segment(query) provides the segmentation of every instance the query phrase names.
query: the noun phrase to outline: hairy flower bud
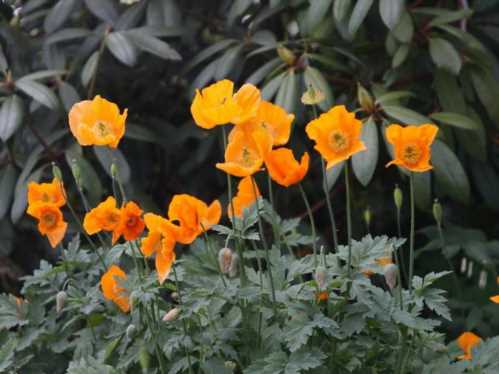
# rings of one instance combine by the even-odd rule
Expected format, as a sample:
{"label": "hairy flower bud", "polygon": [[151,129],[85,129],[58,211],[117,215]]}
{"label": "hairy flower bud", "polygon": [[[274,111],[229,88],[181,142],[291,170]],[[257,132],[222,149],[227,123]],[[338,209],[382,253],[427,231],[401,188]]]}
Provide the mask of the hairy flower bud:
{"label": "hairy flower bud", "polygon": [[126,337],[130,340],[131,340],[135,337],[137,330],[134,324],[131,324],[127,327],[126,332]]}
{"label": "hairy flower bud", "polygon": [[220,271],[224,274],[229,274],[232,260],[233,256],[233,251],[229,248],[223,248],[219,250],[218,259]]}
{"label": "hairy flower bud", "polygon": [[179,299],[178,298],[178,293],[176,292],[172,292],[171,294],[171,298],[175,300]]}
{"label": "hairy flower bud", "polygon": [[63,310],[65,304],[66,298],[67,300],[67,295],[65,291],[59,291],[56,296],[56,312],[59,313]]}
{"label": "hairy flower bud", "polygon": [[397,184],[393,192],[393,196],[395,204],[398,210],[400,210],[402,206],[403,202],[403,195],[402,191],[399,187]]}
{"label": "hairy flower bud", "polygon": [[52,172],[53,176],[61,182],[63,181],[62,174],[61,170],[60,169],[55,163],[56,162],[52,162]]}
{"label": "hairy flower bud", "polygon": [[357,85],[357,95],[358,101],[363,110],[368,113],[372,113],[374,110],[374,104],[373,99],[369,92],[359,83]]}
{"label": "hairy flower bud", "polygon": [[363,218],[365,222],[367,227],[369,227],[371,222],[372,216],[372,212],[370,208],[368,207],[364,210],[363,217]]}
{"label": "hairy flower bud", "polygon": [[433,210],[433,216],[435,220],[439,227],[442,223],[442,215],[443,217],[442,207],[437,198],[434,201],[432,212]]}
{"label": "hairy flower bud", "polygon": [[233,370],[235,370],[237,366],[237,364],[233,361],[225,361],[224,365],[226,369]]}
{"label": "hairy flower bud", "polygon": [[75,182],[80,189],[81,187],[81,171],[76,159],[73,159],[71,164],[71,168],[72,172]]}
{"label": "hairy flower bud", "polygon": [[117,179],[119,177],[119,173],[117,165],[113,162],[110,167],[110,172],[113,179]]}
{"label": "hairy flower bud", "polygon": [[389,264],[384,267],[384,277],[386,282],[390,289],[391,290],[395,287],[397,283],[397,279],[398,267],[394,264]]}
{"label": "hairy flower bud", "polygon": [[175,307],[170,310],[163,316],[162,320],[165,322],[169,322],[174,320],[177,319],[178,316],[180,312],[180,308]]}
{"label": "hairy flower bud", "polygon": [[314,276],[314,278],[316,282],[319,289],[320,290],[322,290],[326,288],[326,269],[324,266],[320,265],[318,266],[317,267]]}
{"label": "hairy flower bud", "polygon": [[282,46],[278,46],[277,51],[278,54],[282,61],[286,63],[288,65],[293,65],[296,60],[296,55],[289,49],[281,45]]}
{"label": "hairy flower bud", "polygon": [[143,372],[147,372],[150,366],[151,357],[145,345],[144,345],[140,348],[139,353],[139,362]]}
{"label": "hairy flower bud", "polygon": [[232,278],[237,276],[239,267],[239,257],[237,253],[233,253],[228,275]]}

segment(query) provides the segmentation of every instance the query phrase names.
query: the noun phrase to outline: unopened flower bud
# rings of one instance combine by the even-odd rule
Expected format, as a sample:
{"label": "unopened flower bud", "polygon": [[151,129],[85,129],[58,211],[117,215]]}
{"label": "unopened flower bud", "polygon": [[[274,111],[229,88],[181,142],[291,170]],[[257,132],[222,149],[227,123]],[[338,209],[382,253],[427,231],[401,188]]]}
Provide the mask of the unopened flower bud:
{"label": "unopened flower bud", "polygon": [[81,188],[81,171],[76,159],[73,159],[72,161],[71,168],[74,179],[77,186]]}
{"label": "unopened flower bud", "polygon": [[488,275],[486,271],[484,270],[483,270],[480,272],[478,285],[480,289],[484,289],[486,287],[487,283],[487,275]]}
{"label": "unopened flower bud", "polygon": [[367,227],[369,227],[371,222],[372,217],[372,213],[370,208],[368,207],[364,210],[363,217],[363,218],[365,222]]}
{"label": "unopened flower bud", "polygon": [[363,110],[368,113],[372,113],[374,110],[374,103],[372,97],[368,91],[359,83],[357,85],[357,95],[358,101]]}
{"label": "unopened flower bud", "polygon": [[143,372],[147,372],[150,366],[151,357],[145,345],[144,345],[140,348],[139,353],[139,362]]}
{"label": "unopened flower bud", "polygon": [[119,177],[119,173],[117,165],[113,162],[110,167],[110,172],[113,179],[117,179]]}
{"label": "unopened flower bud", "polygon": [[66,298],[67,300],[67,295],[65,291],[59,291],[56,296],[56,312],[59,313],[63,310],[65,304]]}
{"label": "unopened flower bud", "polygon": [[402,206],[403,202],[403,195],[402,191],[397,184],[396,186],[393,193],[394,202],[398,210],[400,210]]}
{"label": "unopened flower bud", "polygon": [[468,265],[467,273],[467,277],[470,278],[472,277],[473,273],[473,262],[470,261]]}
{"label": "unopened flower bud", "polygon": [[131,324],[127,327],[126,332],[126,337],[130,340],[131,340],[135,337],[137,330],[134,324]]}
{"label": "unopened flower bud", "polygon": [[282,61],[286,63],[286,64],[290,66],[293,65],[296,60],[296,55],[289,49],[281,45],[277,48],[277,52]]}
{"label": "unopened flower bud", "polygon": [[237,364],[233,361],[225,361],[224,365],[226,369],[233,370],[235,370],[237,366]]}
{"label": "unopened flower bud", "polygon": [[62,174],[62,173],[59,167],[53,161],[52,166],[52,173],[54,177],[55,178],[61,182],[63,181]]}
{"label": "unopened flower bud", "polygon": [[180,308],[174,307],[176,308],[173,308],[164,315],[162,319],[165,322],[169,322],[174,320],[177,319],[178,316],[180,312]]}
{"label": "unopened flower bud", "polygon": [[178,298],[178,293],[176,292],[172,292],[171,294],[171,298],[175,300],[179,299]]}
{"label": "unopened flower bud", "polygon": [[220,271],[224,274],[229,274],[232,260],[233,256],[233,251],[229,248],[223,248],[219,250],[218,259]]}
{"label": "unopened flower bud", "polygon": [[320,265],[318,266],[317,267],[314,276],[314,278],[316,282],[319,289],[320,290],[322,290],[326,288],[326,269],[324,266]]}
{"label": "unopened flower bud", "polygon": [[433,209],[433,216],[435,220],[439,227],[442,223],[442,215],[443,217],[442,207],[437,198],[434,200]]}
{"label": "unopened flower bud", "polygon": [[384,277],[386,282],[390,289],[391,290],[395,287],[397,283],[397,279],[398,267],[394,264],[389,264],[384,267]]}
{"label": "unopened flower bud", "polygon": [[300,31],[298,23],[296,20],[292,20],[294,21],[289,22],[286,28],[291,37],[293,37],[297,36]]}
{"label": "unopened flower bud", "polygon": [[462,274],[466,273],[467,267],[467,258],[465,257],[463,257],[461,261],[461,265],[460,270]]}
{"label": "unopened flower bud", "polygon": [[232,278],[237,276],[239,268],[239,257],[237,253],[233,253],[231,262],[230,265],[229,272],[228,276]]}

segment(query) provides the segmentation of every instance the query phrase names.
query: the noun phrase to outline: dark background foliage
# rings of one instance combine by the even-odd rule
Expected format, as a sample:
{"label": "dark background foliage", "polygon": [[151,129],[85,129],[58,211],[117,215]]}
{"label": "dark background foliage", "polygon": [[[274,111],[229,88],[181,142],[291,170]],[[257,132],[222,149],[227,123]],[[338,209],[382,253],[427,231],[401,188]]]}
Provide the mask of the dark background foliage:
{"label": "dark background foliage", "polygon": [[[418,214],[418,272],[461,267],[463,258],[469,260],[454,289],[451,281],[444,285],[449,289],[454,320],[453,331],[476,328],[482,335],[498,334],[499,326],[486,297],[496,290],[496,269],[499,258],[498,226],[499,196],[499,125],[498,84],[499,0],[454,1],[352,0],[241,0],[229,1],[181,0],[141,0],[130,5],[113,0],[49,0],[3,1],[1,5],[0,48],[0,142],[0,291],[17,292],[21,276],[31,273],[42,257],[54,260],[57,255],[37,233],[34,221],[25,215],[27,181],[51,179],[50,163],[56,162],[63,170],[70,198],[83,214],[71,175],[71,164],[76,163],[82,171],[84,186],[93,205],[110,192],[109,164],[117,161],[129,195],[148,210],[164,212],[169,198],[176,193],[189,192],[207,201],[216,198],[226,201],[225,176],[213,166],[223,155],[220,129],[206,132],[194,126],[189,109],[194,90],[221,78],[231,78],[238,84],[248,81],[261,87],[263,98],[274,101],[297,115],[291,144],[297,154],[312,148],[302,129],[313,114],[298,101],[309,84],[327,95],[320,108],[325,111],[334,103],[343,103],[357,112],[371,130],[365,135],[370,151],[366,158],[354,161],[354,231],[357,237],[367,232],[362,212],[370,206],[373,215],[370,232],[397,235],[396,215],[391,192],[397,182],[404,191],[402,233],[408,232],[408,196],[406,176],[397,169],[384,167],[390,156],[382,135],[386,124],[436,122],[442,130],[433,150],[435,170],[416,179]],[[68,133],[67,113],[73,102],[99,94],[129,109],[128,131],[118,150],[112,153],[90,148],[82,149]],[[325,243],[332,242],[321,187],[320,170],[316,154],[304,186],[310,194]],[[331,192],[341,240],[345,239],[344,186],[336,168],[330,172]],[[296,190],[276,189],[278,211],[285,217],[305,215]],[[445,244],[443,249],[431,213],[432,199],[438,197],[443,204]],[[483,269],[488,285],[479,289],[478,282]],[[359,83],[367,91],[359,103]],[[71,221],[71,232],[77,231],[77,225]]]}

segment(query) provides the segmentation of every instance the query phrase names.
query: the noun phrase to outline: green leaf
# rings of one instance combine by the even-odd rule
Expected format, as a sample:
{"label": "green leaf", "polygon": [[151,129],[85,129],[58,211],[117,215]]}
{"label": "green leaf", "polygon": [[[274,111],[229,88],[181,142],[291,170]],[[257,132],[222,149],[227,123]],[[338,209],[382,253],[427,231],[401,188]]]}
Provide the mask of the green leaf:
{"label": "green leaf", "polygon": [[375,104],[384,104],[393,102],[397,102],[401,99],[415,96],[412,92],[408,91],[392,91],[380,95],[375,101]]}
{"label": "green leaf", "polygon": [[391,105],[383,105],[382,108],[387,115],[393,118],[406,124],[413,125],[417,125],[421,124],[432,123],[432,121],[427,117],[419,113],[407,108],[399,106]]}
{"label": "green leaf", "polygon": [[48,14],[44,21],[44,26],[45,32],[49,34],[60,28],[67,20],[71,14],[76,4],[76,0],[59,0],[52,8]]}
{"label": "green leaf", "polygon": [[54,33],[45,39],[45,44],[49,45],[60,42],[69,40],[82,38],[86,37],[90,34],[89,30],[81,28],[67,28]]}
{"label": "green leaf", "polygon": [[378,161],[378,149],[379,145],[377,124],[376,124],[372,117],[369,117],[362,127],[361,139],[364,143],[367,149],[364,151],[356,153],[352,157],[352,165],[353,171],[357,179],[363,186],[367,186],[373,177]]}
{"label": "green leaf", "polygon": [[111,26],[118,17],[118,13],[113,2],[110,0],[85,0],[85,3],[88,9],[97,17],[103,21],[111,24]]}
{"label": "green leaf", "polygon": [[17,343],[15,335],[9,335],[6,342],[3,343],[0,347],[0,372],[8,372],[3,370],[9,369],[7,368],[14,363],[14,354],[16,349]]}
{"label": "green leaf", "polygon": [[132,43],[130,38],[123,32],[113,32],[106,36],[106,45],[111,53],[120,61],[124,64],[131,67],[135,65],[137,61],[137,52],[135,47]]}
{"label": "green leaf", "polygon": [[282,60],[279,58],[274,58],[263,65],[254,71],[246,80],[247,83],[251,83],[255,85],[257,85],[261,82],[274,70],[280,65],[282,65]]}
{"label": "green leaf", "polygon": [[265,100],[266,100],[270,101],[275,95],[282,83],[286,74],[287,73],[283,72],[273,78],[268,82],[265,84],[261,90],[261,97]]}
{"label": "green leaf", "polygon": [[243,45],[237,45],[227,50],[218,60],[216,71],[214,76],[216,80],[220,80],[228,77],[229,75],[238,64],[241,64],[241,59],[240,59],[242,52]]}
{"label": "green leaf", "polygon": [[329,190],[331,190],[339,177],[340,176],[344,166],[345,161],[343,161],[338,164],[326,170],[326,178]]}
{"label": "green leaf", "polygon": [[353,37],[356,33],[359,28],[366,17],[373,3],[373,0],[365,0],[361,1],[357,1],[353,9],[348,25],[348,30],[349,34]]}
{"label": "green leaf", "polygon": [[332,0],[313,0],[309,2],[309,6],[305,14],[301,30],[303,35],[310,35],[316,28],[327,14],[329,9],[331,5]]}
{"label": "green leaf", "polygon": [[446,112],[440,112],[438,113],[434,113],[430,115],[431,118],[439,122],[453,126],[463,129],[470,130],[478,130],[481,125],[478,124],[470,118],[464,115],[458,113]]}
{"label": "green leaf", "polygon": [[479,98],[493,123],[499,128],[499,105],[497,105],[497,99],[499,96],[499,85],[491,71],[477,70],[472,70],[471,76],[474,87]]}
{"label": "green leaf", "polygon": [[297,100],[297,94],[298,84],[294,70],[288,70],[283,82],[278,91],[275,99],[275,103],[283,108],[290,113],[294,112],[294,108],[296,104]]}
{"label": "green leaf", "polygon": [[80,96],[76,90],[72,85],[65,81],[59,81],[59,95],[63,104],[63,105],[68,113],[73,105],[81,100]]}
{"label": "green leaf", "polygon": [[17,95],[13,95],[6,98],[0,110],[0,139],[5,142],[13,135],[20,126],[22,122],[24,114],[23,105],[22,101]]}
{"label": "green leaf", "polygon": [[468,178],[466,173],[458,158],[446,144],[439,140],[436,140],[432,148],[432,163],[434,167],[434,173],[437,181],[445,192],[454,199],[466,204],[469,202],[470,192],[470,187]]}
{"label": "green leaf", "polygon": [[455,22],[462,19],[469,18],[473,14],[473,10],[469,9],[463,9],[465,8],[455,11],[449,11],[435,18],[429,22],[428,26],[433,27]]}
{"label": "green leaf", "polygon": [[130,31],[127,34],[135,45],[139,49],[155,55],[164,59],[177,61],[181,60],[181,56],[167,43],[155,37],[150,35],[145,32],[134,32]]}
{"label": "green leaf", "polygon": [[462,65],[462,61],[460,56],[458,52],[451,43],[444,39],[440,38],[430,38],[429,45],[430,54],[433,61],[437,66],[450,72],[457,75],[461,69]]}
{"label": "green leaf", "polygon": [[329,84],[323,75],[319,70],[309,66],[304,70],[304,80],[307,90],[310,85],[315,89],[324,92],[325,98],[322,102],[318,104],[319,108],[325,111],[329,110],[333,106],[334,102],[334,98]]}
{"label": "green leaf", "polygon": [[81,74],[81,80],[82,84],[86,87],[90,82],[92,78],[96,71],[97,66],[99,59],[99,55],[98,51],[96,51],[89,57],[82,69]]}
{"label": "green leaf", "polygon": [[203,50],[193,58],[188,63],[183,70],[183,72],[187,72],[202,62],[206,60],[217,53],[227,48],[233,44],[237,41],[233,39],[225,39],[211,45]]}
{"label": "green leaf", "polygon": [[51,109],[56,109],[59,107],[57,98],[53,91],[41,84],[37,82],[27,79],[22,78],[14,82],[15,86],[20,90],[31,97],[35,100]]}
{"label": "green leaf", "polygon": [[36,80],[50,78],[56,77],[60,78],[60,76],[67,74],[67,70],[43,70],[32,73],[23,76],[22,79]]}
{"label": "green leaf", "polygon": [[431,180],[430,173],[413,173],[414,182],[414,186],[415,198],[416,204],[418,208],[424,211],[429,209],[431,205],[432,200],[431,187]]}
{"label": "green leaf", "polygon": [[398,24],[401,16],[404,5],[404,0],[379,0],[379,9],[381,17],[386,26],[391,30]]}
{"label": "green leaf", "polygon": [[403,63],[406,59],[409,53],[410,49],[408,44],[401,44],[397,49],[394,55],[393,54],[392,64],[392,68],[396,68],[403,64]]}
{"label": "green leaf", "polygon": [[324,353],[317,347],[308,347],[290,354],[288,363],[286,365],[284,372],[286,374],[298,374],[302,373],[311,369],[317,368],[322,365],[328,356]]}
{"label": "green leaf", "polygon": [[409,13],[404,9],[401,15],[399,23],[395,27],[391,32],[395,39],[402,43],[410,44],[414,33],[414,26],[413,21]]}
{"label": "green leaf", "polygon": [[125,157],[122,152],[118,149],[111,149],[107,147],[96,146],[92,147],[97,158],[108,175],[111,177],[111,164],[116,164],[119,173],[120,179],[123,184],[127,184],[130,180],[131,174],[131,170],[129,165]]}
{"label": "green leaf", "polygon": [[119,31],[122,30],[126,30],[135,27],[140,23],[143,18],[145,12],[145,8],[147,4],[145,1],[141,1],[129,7],[126,11],[122,13],[120,17],[115,24],[114,29]]}
{"label": "green leaf", "polygon": [[5,72],[8,68],[9,67],[8,62],[5,56],[5,54],[3,49],[4,48],[0,46],[0,69]]}
{"label": "green leaf", "polygon": [[12,164],[8,164],[5,168],[0,180],[0,221],[4,218],[11,204],[15,185],[17,178],[18,174],[16,168]]}
{"label": "green leaf", "polygon": [[344,21],[351,7],[351,0],[334,0],[333,7],[333,14],[336,21],[339,22]]}

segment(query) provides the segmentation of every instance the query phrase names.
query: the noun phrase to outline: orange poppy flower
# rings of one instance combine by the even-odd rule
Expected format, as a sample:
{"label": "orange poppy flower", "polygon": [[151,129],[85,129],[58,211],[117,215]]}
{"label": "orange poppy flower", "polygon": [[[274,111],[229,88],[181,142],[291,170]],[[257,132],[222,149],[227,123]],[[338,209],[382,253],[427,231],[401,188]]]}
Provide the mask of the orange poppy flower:
{"label": "orange poppy flower", "polygon": [[472,357],[472,349],[477,345],[481,343],[482,339],[474,333],[470,332],[465,332],[461,334],[457,340],[457,344],[464,353],[457,358],[460,360],[470,360]]}
{"label": "orange poppy flower", "polygon": [[216,126],[231,123],[239,123],[247,120],[256,114],[260,100],[260,92],[255,86],[248,84],[243,85],[238,92],[234,95],[234,84],[229,80],[221,80],[201,90],[197,90],[191,107],[191,113],[197,125],[206,129],[211,129]]}
{"label": "orange poppy flower", "polygon": [[145,224],[149,231],[147,236],[142,240],[141,251],[147,258],[156,253],[155,263],[159,281],[161,285],[167,278],[176,258],[174,249],[176,242],[176,232],[178,228],[166,219],[158,215],[151,213],[146,213],[144,217]]}
{"label": "orange poppy flower", "polygon": [[279,106],[266,101],[261,101],[255,117],[234,127],[234,128],[229,135],[229,141],[238,131],[243,131],[247,133],[251,133],[258,127],[262,127],[268,131],[272,138],[273,147],[286,144],[289,140],[291,132],[291,125],[295,117],[294,114],[288,114],[284,109]]}
{"label": "orange poppy flower", "polygon": [[320,291],[316,293],[316,302],[319,303],[325,301],[327,301],[329,298],[329,292],[327,291]]}
{"label": "orange poppy flower", "polygon": [[28,185],[28,205],[31,205],[39,203],[48,203],[53,204],[58,207],[62,207],[66,202],[65,195],[63,189],[62,183],[57,179],[55,177],[51,183],[42,183],[30,182]]}
{"label": "orange poppy flower", "polygon": [[303,154],[300,163],[295,159],[291,150],[287,148],[278,148],[280,149],[273,150],[269,153],[265,160],[266,167],[272,179],[277,183],[285,187],[298,183],[302,180],[308,171],[309,163],[309,156],[307,152]]}
{"label": "orange poppy flower", "polygon": [[[241,218],[245,209],[249,207],[256,201],[257,197],[261,196],[258,186],[253,186],[252,177],[250,176],[244,178],[239,182],[236,196],[233,197],[232,202],[227,209],[229,217],[232,217],[232,208],[234,211],[235,216]],[[256,197],[255,192],[253,187],[255,187],[256,191]]]}
{"label": "orange poppy flower", "polygon": [[498,304],[499,304],[499,295],[495,295],[495,296],[490,297],[490,300],[495,303]]}
{"label": "orange poppy flower", "polygon": [[119,225],[121,218],[121,212],[116,206],[116,200],[110,196],[103,202],[86,214],[84,218],[83,226],[86,232],[91,235],[95,234],[101,231],[114,231]]}
{"label": "orange poppy flower", "polygon": [[176,234],[177,241],[183,244],[191,244],[196,238],[200,234],[209,229],[214,225],[218,223],[221,217],[221,206],[218,200],[213,201],[210,206],[195,197],[186,194],[174,195],[169,207],[168,216],[171,222],[178,222],[179,228]]}
{"label": "orange poppy flower", "polygon": [[130,309],[129,298],[127,294],[127,290],[119,284],[119,282],[127,279],[127,275],[125,273],[120,267],[116,265],[112,265],[107,271],[106,273],[102,275],[100,283],[102,292],[105,299],[112,301],[126,314]]}
{"label": "orange poppy flower", "polygon": [[69,113],[69,121],[70,129],[80,145],[87,146],[92,145],[109,146],[113,148],[117,147],[120,140],[123,136],[125,132],[125,123],[127,116],[127,109],[121,114],[117,105],[97,95],[92,101],[86,100],[74,104]]}
{"label": "orange poppy flower", "polygon": [[135,240],[141,235],[144,230],[145,225],[142,216],[143,211],[136,203],[132,202],[127,202],[120,210],[120,219],[118,224],[114,230],[113,233],[112,243],[114,244],[123,234],[125,240],[130,241]]}
{"label": "orange poppy flower", "polygon": [[321,114],[319,118],[313,120],[306,125],[306,132],[309,138],[316,142],[315,148],[327,162],[327,168],[331,168],[342,161],[346,160],[353,155],[366,149],[365,145],[360,139],[361,134],[362,122],[355,118],[355,114],[347,111],[344,105],[335,106],[326,113]]}
{"label": "orange poppy flower", "polygon": [[[383,256],[376,259],[375,258],[375,263],[378,265],[383,267],[387,265],[393,264],[393,260],[391,255],[387,255],[389,256]],[[369,270],[361,270],[361,271],[364,275],[368,277],[373,275],[374,273],[373,271]]]}
{"label": "orange poppy flower", "polygon": [[403,127],[396,124],[391,124],[386,130],[386,137],[388,142],[394,146],[395,159],[388,163],[387,167],[394,164],[414,172],[424,172],[433,168],[430,164],[431,152],[430,147],[436,137],[438,130],[437,126],[430,124],[426,124],[418,126],[409,126]]}
{"label": "orange poppy flower", "polygon": [[48,240],[54,249],[62,240],[67,230],[68,224],[64,220],[62,212],[57,205],[49,203],[37,203],[29,205],[27,213],[37,219],[38,219],[38,229],[41,234],[47,236]]}
{"label": "orange poppy flower", "polygon": [[265,158],[272,148],[272,139],[268,131],[262,128],[259,128],[248,134],[244,132],[239,132],[235,133],[228,145],[225,154],[225,163],[217,163],[216,167],[224,171],[228,174],[239,177],[244,177],[252,175],[261,169]]}

